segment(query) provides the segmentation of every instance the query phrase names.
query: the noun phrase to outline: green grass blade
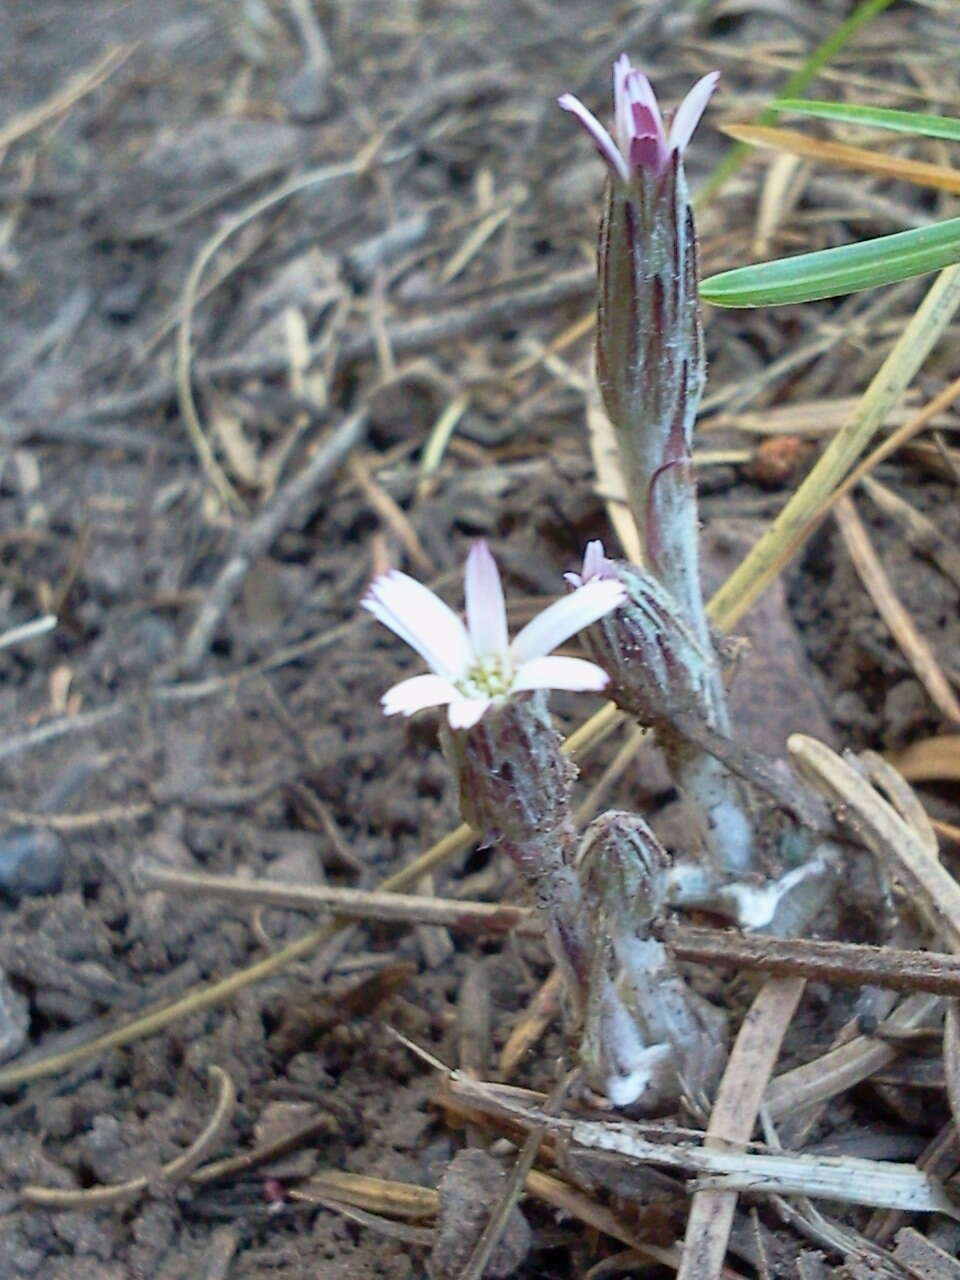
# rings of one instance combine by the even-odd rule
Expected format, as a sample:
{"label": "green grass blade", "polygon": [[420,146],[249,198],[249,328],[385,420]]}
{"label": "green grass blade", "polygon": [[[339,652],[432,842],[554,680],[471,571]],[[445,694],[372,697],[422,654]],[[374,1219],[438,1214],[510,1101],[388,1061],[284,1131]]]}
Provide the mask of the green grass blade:
{"label": "green grass blade", "polygon": [[709,277],[701,285],[701,296],[706,301],[724,307],[752,307],[799,303],[852,293],[863,289],[896,282],[944,268],[960,261],[960,218],[953,218],[928,227],[910,230],[849,245],[735,269]]}
{"label": "green grass blade", "polygon": [[[800,68],[789,77],[782,91],[787,98],[803,92],[825,66],[865,24],[889,7],[893,0],[862,0],[848,17],[838,25],[811,53]],[[726,155],[697,194],[694,207],[700,208],[707,203],[740,167],[752,151],[747,144],[737,143]],[[778,118],[778,107],[771,104],[752,122],[763,125],[775,124]]]}
{"label": "green grass blade", "polygon": [[885,109],[864,105],[855,105],[798,99],[780,99],[774,105],[778,112],[790,112],[839,122],[859,124],[923,136],[934,137],[960,142],[960,119],[891,109]]}

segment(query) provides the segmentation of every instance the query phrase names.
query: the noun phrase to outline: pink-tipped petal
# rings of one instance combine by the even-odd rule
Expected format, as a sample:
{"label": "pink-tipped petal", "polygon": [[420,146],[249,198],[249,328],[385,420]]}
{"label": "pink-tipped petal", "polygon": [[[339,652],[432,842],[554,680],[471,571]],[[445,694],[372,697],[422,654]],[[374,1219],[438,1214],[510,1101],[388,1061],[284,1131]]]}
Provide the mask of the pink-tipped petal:
{"label": "pink-tipped petal", "polygon": [[408,716],[428,707],[444,706],[462,698],[460,693],[450,681],[440,676],[432,674],[424,674],[404,680],[389,689],[380,700],[385,715],[401,714]]}
{"label": "pink-tipped petal", "polygon": [[546,656],[532,659],[521,666],[515,676],[512,687],[515,692],[537,689],[559,689],[575,691],[600,691],[607,687],[608,681],[607,673],[594,663],[578,658],[554,656]]}
{"label": "pink-tipped petal", "polygon": [[514,662],[518,666],[546,655],[575,633],[590,625],[619,605],[625,599],[625,591],[621,584],[611,579],[590,582],[549,606],[522,629],[512,643],[511,652]]}
{"label": "pink-tipped petal", "polygon": [[617,147],[608,131],[593,114],[574,95],[567,93],[558,98],[558,105],[575,116],[588,133],[604,160],[623,181],[628,181],[629,171],[626,160]]}
{"label": "pink-tipped petal", "polygon": [[664,140],[666,136],[661,112],[655,92],[647,76],[636,68],[632,68],[626,84],[627,95],[631,106],[631,120],[635,125],[638,119],[650,124],[655,134]]}
{"label": "pink-tipped petal", "polygon": [[669,131],[668,152],[680,151],[681,155],[688,145],[695,129],[701,118],[720,77],[720,71],[714,71],[702,77],[687,94],[674,115]]}
{"label": "pink-tipped petal", "polygon": [[647,77],[637,69],[632,69],[626,83],[626,92],[630,106],[630,140],[628,160],[631,168],[647,168],[659,173],[664,169],[669,154],[662,117],[655,93]]}
{"label": "pink-tipped petal", "polygon": [[485,541],[480,540],[473,545],[467,559],[465,573],[465,591],[467,626],[475,658],[481,658],[491,655],[507,655],[509,644],[506,610],[500,575],[495,561]]}
{"label": "pink-tipped petal", "polygon": [[635,135],[631,141],[629,151],[629,162],[632,170],[645,169],[659,175],[665,167],[669,154],[659,135],[653,132],[650,126],[638,120]]}
{"label": "pink-tipped petal", "polygon": [[448,718],[451,729],[466,730],[475,726],[490,706],[491,698],[469,699],[461,697],[456,701],[449,704]]}
{"label": "pink-tipped petal", "polygon": [[417,651],[428,663],[435,673],[455,679],[461,676],[471,664],[472,652],[466,629],[456,614],[428,588],[399,571],[390,571],[374,580],[362,603],[374,616]]}
{"label": "pink-tipped petal", "polygon": [[624,53],[615,61],[613,71],[614,113],[614,136],[621,152],[625,157],[629,152],[633,120],[628,89],[628,83],[632,68],[628,55]]}

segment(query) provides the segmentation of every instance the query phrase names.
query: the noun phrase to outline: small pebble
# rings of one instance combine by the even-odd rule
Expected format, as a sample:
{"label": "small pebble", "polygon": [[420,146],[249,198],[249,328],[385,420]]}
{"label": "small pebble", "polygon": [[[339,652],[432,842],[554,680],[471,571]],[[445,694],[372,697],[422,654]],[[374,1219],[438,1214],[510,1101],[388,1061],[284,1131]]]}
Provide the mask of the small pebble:
{"label": "small pebble", "polygon": [[[430,1280],[452,1280],[460,1274],[470,1257],[491,1214],[498,1205],[506,1179],[504,1167],[482,1150],[469,1148],[459,1152],[447,1168],[439,1182],[440,1208],[436,1239],[429,1265]],[[506,1280],[522,1266],[531,1247],[532,1232],[521,1211],[515,1206],[511,1211],[505,1228],[483,1274],[485,1280]]]}
{"label": "small pebble", "polygon": [[332,106],[332,92],[328,71],[314,65],[305,65],[281,87],[278,97],[292,120],[303,124],[315,122],[327,114]]}
{"label": "small pebble", "polygon": [[55,831],[44,827],[22,827],[9,830],[0,836],[0,891],[15,899],[57,892],[62,886],[67,857],[66,843]]}
{"label": "small pebble", "polygon": [[0,970],[0,1062],[6,1061],[20,1053],[27,1043],[30,1022],[28,1002],[24,996],[14,990],[5,974]]}
{"label": "small pebble", "polygon": [[100,299],[100,309],[105,318],[122,323],[127,323],[134,319],[141,307],[145,292],[144,282],[140,279],[130,278],[118,282],[107,289]]}

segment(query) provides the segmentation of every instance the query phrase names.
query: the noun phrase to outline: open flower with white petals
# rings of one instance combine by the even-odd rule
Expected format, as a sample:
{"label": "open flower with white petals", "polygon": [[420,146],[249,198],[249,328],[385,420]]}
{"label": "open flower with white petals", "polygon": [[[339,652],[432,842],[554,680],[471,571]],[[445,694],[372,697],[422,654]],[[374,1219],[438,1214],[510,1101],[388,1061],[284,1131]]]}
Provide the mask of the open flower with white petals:
{"label": "open flower with white petals", "polygon": [[432,591],[400,571],[390,571],[375,579],[362,603],[376,618],[415,649],[431,667],[432,673],[408,678],[388,690],[381,701],[386,714],[410,714],[431,706],[447,706],[451,729],[468,729],[476,725],[487,710],[517,693],[540,689],[601,691],[609,678],[599,666],[581,659],[547,655],[571,636],[604,616],[624,600],[624,589],[616,580],[592,581],[547,607],[520,631],[513,641],[509,641],[505,603],[499,572],[485,541],[478,541],[470,550],[465,569],[466,623]]}

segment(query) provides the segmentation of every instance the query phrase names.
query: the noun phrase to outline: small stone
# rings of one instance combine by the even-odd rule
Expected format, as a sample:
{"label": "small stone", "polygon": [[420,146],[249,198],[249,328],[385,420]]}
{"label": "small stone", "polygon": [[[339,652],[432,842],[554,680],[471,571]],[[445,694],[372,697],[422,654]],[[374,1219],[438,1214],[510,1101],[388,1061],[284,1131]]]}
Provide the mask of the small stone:
{"label": "small stone", "polygon": [[[429,1264],[430,1280],[452,1280],[461,1274],[503,1192],[505,1177],[503,1166],[481,1149],[467,1149],[458,1153],[445,1171],[439,1183],[440,1209],[436,1240]],[[514,1207],[492,1256],[483,1273],[484,1280],[506,1280],[522,1266],[530,1250],[532,1235],[529,1225],[519,1209]]]}
{"label": "small stone", "polygon": [[63,840],[53,829],[42,827],[22,827],[12,829],[0,835],[0,891],[15,899],[56,892],[61,888],[67,857],[67,849]]}
{"label": "small stone", "polygon": [[[292,1137],[320,1118],[320,1114],[312,1102],[278,1100],[267,1103],[253,1127],[257,1146],[267,1146]],[[264,1175],[282,1179],[307,1177],[315,1171],[318,1159],[315,1144],[311,1142],[285,1156],[263,1167]],[[335,1129],[336,1125],[331,1116],[331,1129]]]}
{"label": "small stone", "polygon": [[780,489],[794,482],[802,468],[809,460],[813,451],[811,442],[794,435],[768,437],[758,445],[752,462],[748,470],[753,480],[763,488],[774,490]]}
{"label": "small stone", "polygon": [[107,319],[122,323],[127,323],[134,319],[140,309],[145,293],[144,281],[136,278],[128,278],[117,282],[106,290],[100,301],[101,312]]}
{"label": "small stone", "polygon": [[13,988],[5,974],[0,970],[0,1063],[18,1055],[27,1043],[30,1019],[28,1001]]}
{"label": "small stone", "polygon": [[291,119],[299,123],[312,123],[327,115],[333,102],[328,68],[307,64],[287,80],[278,93],[278,97]]}
{"label": "small stone", "polygon": [[921,731],[933,715],[929,698],[925,690],[918,680],[909,677],[899,681],[888,690],[884,701],[883,714],[888,731],[888,736],[896,746],[905,745],[915,737],[922,736]]}

